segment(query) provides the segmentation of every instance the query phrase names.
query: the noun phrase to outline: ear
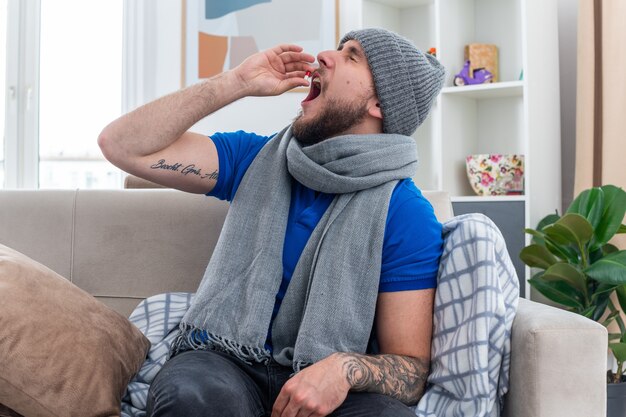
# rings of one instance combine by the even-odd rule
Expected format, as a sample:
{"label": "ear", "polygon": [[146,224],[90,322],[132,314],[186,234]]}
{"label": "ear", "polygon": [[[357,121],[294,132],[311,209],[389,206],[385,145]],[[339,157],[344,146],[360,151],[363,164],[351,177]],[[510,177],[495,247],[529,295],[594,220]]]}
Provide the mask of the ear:
{"label": "ear", "polygon": [[380,102],[374,97],[369,100],[368,105],[368,114],[371,116],[381,120],[383,119],[381,108],[380,106]]}

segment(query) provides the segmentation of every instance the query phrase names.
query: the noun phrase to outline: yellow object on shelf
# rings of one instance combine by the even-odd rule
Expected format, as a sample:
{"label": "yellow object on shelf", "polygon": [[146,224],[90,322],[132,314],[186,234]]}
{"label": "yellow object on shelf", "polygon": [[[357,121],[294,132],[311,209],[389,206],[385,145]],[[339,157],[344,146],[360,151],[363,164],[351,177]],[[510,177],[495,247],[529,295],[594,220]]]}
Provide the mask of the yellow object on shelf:
{"label": "yellow object on shelf", "polygon": [[474,78],[474,70],[481,68],[484,68],[493,74],[493,78],[491,82],[499,82],[498,63],[498,50],[496,45],[488,44],[473,43],[465,46],[464,51],[464,59],[470,61],[470,76]]}

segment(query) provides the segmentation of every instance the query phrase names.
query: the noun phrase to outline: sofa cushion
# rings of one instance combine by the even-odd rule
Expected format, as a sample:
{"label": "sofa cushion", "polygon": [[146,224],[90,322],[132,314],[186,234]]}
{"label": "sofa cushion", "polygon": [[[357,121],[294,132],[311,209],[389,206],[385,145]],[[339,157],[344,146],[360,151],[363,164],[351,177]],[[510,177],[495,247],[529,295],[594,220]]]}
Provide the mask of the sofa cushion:
{"label": "sofa cushion", "polygon": [[0,245],[0,327],[2,334],[0,338],[0,402],[19,413],[29,417],[111,416],[120,414],[121,397],[132,376],[137,372],[144,360],[149,347],[149,341],[128,320],[48,268],[5,246]]}

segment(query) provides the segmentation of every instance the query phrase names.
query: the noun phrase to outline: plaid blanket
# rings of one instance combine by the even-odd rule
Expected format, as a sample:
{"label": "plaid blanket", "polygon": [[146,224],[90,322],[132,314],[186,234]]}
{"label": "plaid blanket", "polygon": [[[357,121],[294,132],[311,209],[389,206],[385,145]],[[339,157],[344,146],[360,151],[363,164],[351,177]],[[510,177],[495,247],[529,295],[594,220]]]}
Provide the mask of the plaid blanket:
{"label": "plaid blanket", "polygon": [[443,225],[444,248],[440,263],[434,307],[434,327],[431,354],[431,373],[428,378],[429,386],[416,408],[416,414],[423,417],[459,416],[476,417],[488,416],[495,417],[500,415],[504,396],[508,390],[511,348],[511,330],[519,298],[519,281],[506,248],[504,239],[495,224],[487,217],[481,214],[467,214],[455,217]]}
{"label": "plaid blanket", "polygon": [[[429,385],[422,399],[415,408],[416,415],[423,417],[459,416],[464,417],[499,416],[504,395],[508,390],[511,346],[510,341],[511,328],[519,298],[519,283],[500,231],[490,219],[481,214],[468,214],[455,217],[444,224],[444,250],[441,258],[434,309],[434,322],[431,365],[431,373],[428,380]],[[130,382],[122,403],[122,417],[144,417],[149,386],[167,358],[170,346],[178,331],[178,325],[191,303],[193,293],[167,293],[151,297],[140,303],[129,318],[148,338],[152,345],[146,360],[136,377]]]}
{"label": "plaid blanket", "polygon": [[121,417],[146,417],[146,410],[148,389],[152,381],[167,359],[171,344],[178,332],[178,326],[189,307],[194,295],[190,293],[168,293],[152,296],[142,301],[135,309],[129,318],[152,343],[146,359],[138,373],[130,383],[122,400],[121,409]]}

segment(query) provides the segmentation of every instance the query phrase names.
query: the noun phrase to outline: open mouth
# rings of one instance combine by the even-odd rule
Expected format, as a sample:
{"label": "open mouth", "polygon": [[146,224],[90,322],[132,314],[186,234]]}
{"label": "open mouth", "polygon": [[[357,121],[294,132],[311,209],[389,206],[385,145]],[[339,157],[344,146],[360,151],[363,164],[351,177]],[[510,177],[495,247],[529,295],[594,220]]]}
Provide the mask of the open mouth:
{"label": "open mouth", "polygon": [[302,103],[311,101],[317,98],[321,93],[322,88],[321,87],[321,79],[319,75],[320,74],[315,73],[312,78],[310,90],[308,96],[302,101],[304,102]]}

